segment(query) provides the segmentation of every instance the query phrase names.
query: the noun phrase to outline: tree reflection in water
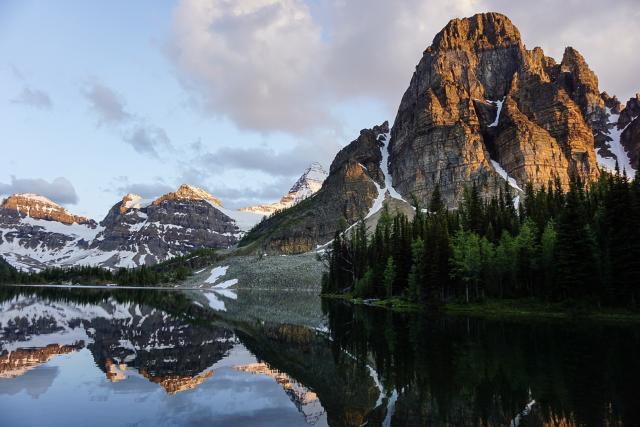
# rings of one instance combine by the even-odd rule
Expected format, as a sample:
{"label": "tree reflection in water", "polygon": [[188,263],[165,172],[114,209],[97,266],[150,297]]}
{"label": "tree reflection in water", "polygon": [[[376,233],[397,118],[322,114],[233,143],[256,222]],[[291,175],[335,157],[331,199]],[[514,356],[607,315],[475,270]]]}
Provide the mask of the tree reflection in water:
{"label": "tree reflection in water", "polygon": [[530,426],[615,425],[635,425],[640,417],[636,387],[640,380],[640,332],[636,325],[605,324],[592,322],[507,321],[451,317],[431,318],[420,315],[396,313],[381,309],[359,306],[354,307],[339,301],[323,301],[323,308],[329,318],[334,355],[347,352],[375,369],[387,396],[397,395],[390,420],[392,425],[426,425],[487,426],[517,425]]}

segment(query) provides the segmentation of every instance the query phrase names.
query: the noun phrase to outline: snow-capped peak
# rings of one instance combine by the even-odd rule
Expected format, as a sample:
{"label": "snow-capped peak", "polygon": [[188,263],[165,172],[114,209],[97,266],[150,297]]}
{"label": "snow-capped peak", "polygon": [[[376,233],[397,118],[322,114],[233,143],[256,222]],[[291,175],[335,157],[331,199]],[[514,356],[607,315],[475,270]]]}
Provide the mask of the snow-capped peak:
{"label": "snow-capped peak", "polygon": [[288,208],[311,196],[320,190],[325,179],[327,178],[328,174],[319,162],[313,162],[303,173],[286,194],[276,203],[258,205],[240,209],[241,211],[256,213],[262,215],[269,215],[276,211]]}
{"label": "snow-capped peak", "polygon": [[15,210],[29,217],[36,219],[42,219],[52,221],[57,221],[66,224],[76,223],[81,224],[92,222],[90,219],[70,213],[62,206],[43,196],[32,193],[17,193],[5,198],[0,207],[1,208]]}
{"label": "snow-capped peak", "polygon": [[128,193],[123,197],[122,202],[120,208],[120,213],[124,213],[130,209],[140,209],[142,206],[142,197],[136,194]]}
{"label": "snow-capped peak", "polygon": [[288,195],[296,193],[295,201],[299,201],[309,196],[318,191],[321,187],[328,174],[324,169],[320,163],[314,162],[304,171],[302,175],[290,189]]}
{"label": "snow-capped peak", "polygon": [[222,207],[222,203],[220,200],[201,188],[186,184],[182,184],[176,192],[168,193],[156,199],[153,203],[155,206],[166,200],[202,200],[210,202],[214,205]]}

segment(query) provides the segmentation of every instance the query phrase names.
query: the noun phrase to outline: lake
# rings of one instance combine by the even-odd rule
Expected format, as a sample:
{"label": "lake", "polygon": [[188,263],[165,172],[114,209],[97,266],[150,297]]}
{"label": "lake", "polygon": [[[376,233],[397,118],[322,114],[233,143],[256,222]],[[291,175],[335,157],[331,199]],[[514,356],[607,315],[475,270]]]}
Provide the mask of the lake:
{"label": "lake", "polygon": [[223,290],[218,292],[130,290],[15,288],[0,289],[0,426],[33,426],[208,425],[219,426],[410,426],[414,425],[509,426],[637,425],[640,418],[640,328],[635,324],[529,320],[493,320],[462,317],[429,317],[318,299],[316,292],[298,291]]}

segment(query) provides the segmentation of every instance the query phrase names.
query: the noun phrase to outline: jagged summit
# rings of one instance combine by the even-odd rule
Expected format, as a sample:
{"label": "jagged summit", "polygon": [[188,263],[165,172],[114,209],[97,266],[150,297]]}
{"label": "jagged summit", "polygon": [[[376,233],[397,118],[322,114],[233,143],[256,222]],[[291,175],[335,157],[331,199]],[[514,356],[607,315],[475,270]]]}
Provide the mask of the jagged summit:
{"label": "jagged summit", "polygon": [[45,197],[32,193],[18,193],[10,196],[3,200],[0,208],[15,210],[29,217],[36,219],[40,219],[60,222],[67,225],[75,223],[82,224],[86,224],[95,223],[91,219],[81,216],[72,214],[60,205]]}
{"label": "jagged summit", "polygon": [[320,189],[322,184],[328,175],[320,163],[316,162],[312,162],[302,175],[291,188],[288,193],[289,195],[296,194],[296,201],[299,201],[311,195]]}
{"label": "jagged summit", "polygon": [[432,45],[426,50],[429,52],[436,50],[473,49],[478,50],[513,47],[514,46],[520,47],[522,43],[520,33],[516,27],[507,16],[499,13],[491,12],[487,13],[480,13],[468,18],[459,18],[453,19],[435,36]]}
{"label": "jagged summit", "polygon": [[263,215],[269,215],[276,211],[288,208],[313,195],[320,189],[328,174],[320,163],[314,161],[304,172],[285,195],[276,203],[258,205],[240,209],[240,211],[257,213]]}
{"label": "jagged summit", "polygon": [[548,181],[557,177],[566,189],[571,175],[578,175],[585,181],[596,179],[599,173],[594,147],[594,134],[591,124],[596,112],[605,110],[599,95],[597,79],[582,56],[573,48],[567,48],[560,65],[540,49],[527,50],[516,27],[506,16],[494,12],[451,21],[436,37],[419,62],[401,102],[391,133],[390,152],[390,170],[395,188],[405,197],[413,196],[425,204],[438,184],[449,207],[454,208],[459,204],[465,186],[475,184],[486,197],[498,192],[506,180],[521,188],[530,181],[535,186],[547,185]]}
{"label": "jagged summit", "polygon": [[119,210],[122,215],[130,209],[139,209],[142,207],[143,201],[142,197],[136,194],[128,193],[123,198],[121,202]]}
{"label": "jagged summit", "polygon": [[186,184],[182,184],[176,192],[167,193],[153,201],[153,205],[158,205],[166,200],[202,200],[207,201],[217,206],[223,206],[220,200],[201,188]]}

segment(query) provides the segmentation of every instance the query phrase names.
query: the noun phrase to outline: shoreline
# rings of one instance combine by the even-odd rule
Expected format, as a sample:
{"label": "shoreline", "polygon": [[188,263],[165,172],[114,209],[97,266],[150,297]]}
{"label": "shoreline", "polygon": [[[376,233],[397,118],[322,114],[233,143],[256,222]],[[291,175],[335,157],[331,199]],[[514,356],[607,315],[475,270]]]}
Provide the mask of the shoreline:
{"label": "shoreline", "polygon": [[[440,314],[459,316],[467,316],[500,319],[533,319],[581,320],[596,321],[634,322],[640,322],[640,312],[633,312],[621,309],[602,309],[588,308],[575,310],[562,307],[560,303],[546,303],[541,301],[528,299],[507,299],[503,300],[490,300],[482,302],[463,303],[457,302],[443,304]],[[394,298],[390,300],[380,299],[368,299],[354,298],[348,294],[323,294],[320,298],[342,300],[351,304],[384,309],[399,312],[421,312],[426,313],[426,307],[410,302],[401,298]]]}

